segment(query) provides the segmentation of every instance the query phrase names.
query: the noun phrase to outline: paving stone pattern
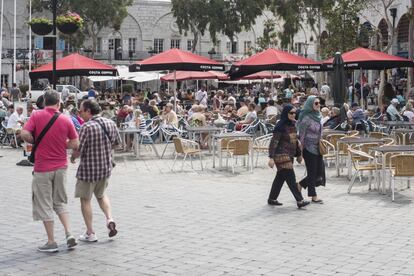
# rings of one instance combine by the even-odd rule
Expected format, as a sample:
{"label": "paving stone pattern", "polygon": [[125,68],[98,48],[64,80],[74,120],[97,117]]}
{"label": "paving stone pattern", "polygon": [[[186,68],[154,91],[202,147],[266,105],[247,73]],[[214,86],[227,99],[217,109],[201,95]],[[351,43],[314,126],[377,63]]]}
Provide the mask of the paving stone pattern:
{"label": "paving stone pattern", "polygon": [[[109,195],[113,205],[113,211],[119,230],[119,235],[112,240],[107,237],[104,218],[94,200],[94,223],[99,241],[92,244],[80,243],[74,250],[66,251],[63,230],[59,222],[55,223],[56,236],[60,249],[59,253],[45,254],[36,251],[36,247],[44,243],[46,237],[41,223],[31,221],[31,168],[14,165],[22,158],[20,150],[0,149],[0,215],[0,275],[240,275],[414,275],[414,209],[412,205],[414,193],[400,184],[394,204],[388,195],[381,195],[376,191],[368,191],[366,179],[356,184],[349,196],[347,191],[348,182],[345,177],[336,178],[334,168],[328,169],[328,186],[317,190],[325,201],[325,205],[312,205],[303,210],[298,210],[286,185],[283,189],[279,199],[285,204],[280,207],[267,206],[266,201],[275,172],[265,167],[266,156],[259,158],[259,167],[251,173],[240,167],[236,167],[236,174],[212,169],[211,157],[204,158],[206,170],[200,171],[199,161],[194,162],[195,171],[187,163],[183,172],[179,171],[181,163],[177,162],[177,172],[170,172],[172,161],[170,153],[164,160],[157,160],[147,151],[141,160],[136,160],[129,154],[117,154],[117,165],[110,182]],[[70,165],[68,175],[69,208],[73,233],[77,236],[85,230],[78,200],[73,197],[74,191],[76,166]],[[296,170],[298,179],[304,175],[304,165],[297,165]]]}

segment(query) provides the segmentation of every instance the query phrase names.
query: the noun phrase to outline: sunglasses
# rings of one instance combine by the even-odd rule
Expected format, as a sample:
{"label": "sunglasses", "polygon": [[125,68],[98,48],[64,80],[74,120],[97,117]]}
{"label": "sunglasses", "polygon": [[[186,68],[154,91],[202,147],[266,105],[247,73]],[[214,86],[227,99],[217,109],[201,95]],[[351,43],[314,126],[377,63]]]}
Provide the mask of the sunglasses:
{"label": "sunglasses", "polygon": [[319,102],[314,102],[314,105],[319,105],[321,103]]}
{"label": "sunglasses", "polygon": [[296,112],[289,112],[288,114],[292,115],[296,115]]}

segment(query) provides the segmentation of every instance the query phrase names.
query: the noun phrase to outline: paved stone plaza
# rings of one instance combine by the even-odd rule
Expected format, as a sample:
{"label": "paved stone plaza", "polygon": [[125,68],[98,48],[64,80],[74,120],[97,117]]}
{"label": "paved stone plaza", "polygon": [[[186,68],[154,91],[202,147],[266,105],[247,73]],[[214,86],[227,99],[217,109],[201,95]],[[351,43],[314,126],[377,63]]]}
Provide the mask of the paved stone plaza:
{"label": "paved stone plaza", "polygon": [[[357,183],[350,195],[346,194],[348,182],[344,177],[334,177],[334,168],[328,169],[328,187],[317,190],[325,201],[325,205],[312,205],[303,210],[298,210],[286,185],[279,199],[285,204],[281,207],[271,207],[266,204],[268,194],[275,172],[265,167],[266,157],[261,157],[258,168],[251,174],[239,166],[236,175],[212,169],[211,157],[207,157],[205,171],[193,171],[187,165],[182,172],[170,172],[171,159],[157,160],[148,156],[141,160],[136,160],[127,154],[117,155],[117,166],[111,179],[109,192],[113,205],[114,216],[119,228],[119,235],[113,240],[108,239],[103,217],[94,201],[95,221],[99,242],[92,244],[80,243],[76,250],[66,251],[63,231],[60,224],[56,222],[56,237],[60,247],[60,253],[46,254],[37,252],[35,248],[45,242],[45,233],[41,223],[31,221],[31,167],[19,167],[14,164],[23,158],[20,151],[8,149],[0,149],[1,182],[0,209],[0,275],[339,275],[414,275],[414,192],[407,190],[398,192],[394,204],[388,195],[381,195],[376,191],[368,191],[366,184]],[[76,167],[71,164],[68,175],[69,206],[73,232],[77,236],[84,231],[79,202],[73,197]],[[297,176],[303,176],[304,165],[296,167]]]}

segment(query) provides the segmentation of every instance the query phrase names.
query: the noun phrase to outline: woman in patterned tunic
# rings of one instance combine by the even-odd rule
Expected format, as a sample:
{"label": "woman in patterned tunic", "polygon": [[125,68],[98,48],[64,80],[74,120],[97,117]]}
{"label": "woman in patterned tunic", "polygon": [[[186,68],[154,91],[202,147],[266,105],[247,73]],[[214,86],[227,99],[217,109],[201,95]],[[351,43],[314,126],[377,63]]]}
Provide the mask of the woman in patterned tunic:
{"label": "woman in patterned tunic", "polygon": [[276,165],[277,173],[275,178],[269,195],[268,202],[269,205],[283,205],[277,199],[283,184],[286,181],[291,191],[297,202],[298,208],[304,207],[310,203],[304,200],[297,186],[295,175],[293,168],[294,156],[300,164],[302,160],[301,152],[298,146],[297,132],[296,130],[295,123],[296,109],[291,105],[286,105],[282,112],[280,121],[276,125],[274,129],[273,134],[269,147],[269,160],[268,164],[271,169]]}

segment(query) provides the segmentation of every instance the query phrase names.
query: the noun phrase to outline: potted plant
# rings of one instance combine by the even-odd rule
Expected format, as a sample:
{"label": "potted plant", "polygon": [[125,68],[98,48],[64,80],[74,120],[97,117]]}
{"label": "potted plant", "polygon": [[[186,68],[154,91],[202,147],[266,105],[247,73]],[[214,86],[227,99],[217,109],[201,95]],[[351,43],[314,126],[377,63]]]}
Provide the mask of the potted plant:
{"label": "potted plant", "polygon": [[69,12],[67,14],[58,16],[56,19],[57,27],[59,31],[65,34],[72,34],[76,32],[77,30],[83,26],[83,20],[77,13]]}
{"label": "potted plant", "polygon": [[50,33],[53,29],[53,25],[51,20],[50,20],[46,18],[42,17],[40,18],[34,18],[29,22],[28,23],[31,27],[31,29],[35,34],[40,35],[46,35]]}

